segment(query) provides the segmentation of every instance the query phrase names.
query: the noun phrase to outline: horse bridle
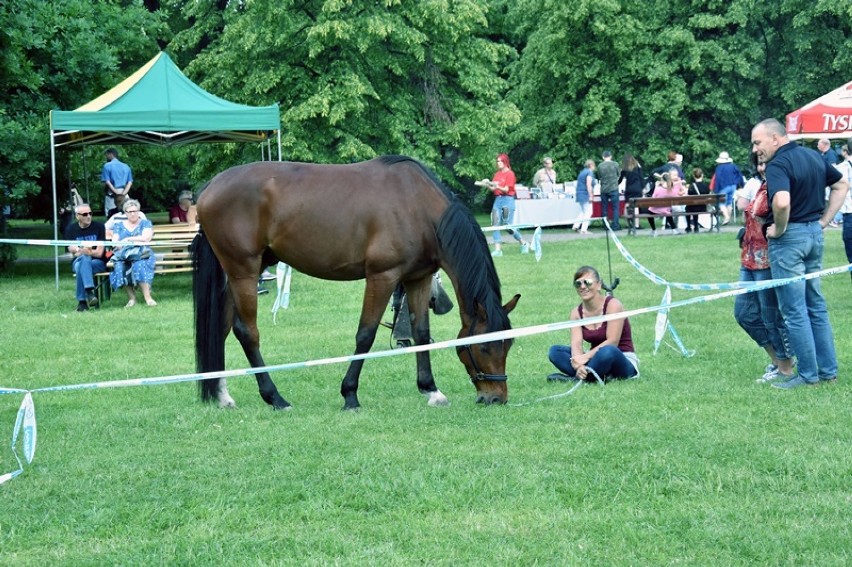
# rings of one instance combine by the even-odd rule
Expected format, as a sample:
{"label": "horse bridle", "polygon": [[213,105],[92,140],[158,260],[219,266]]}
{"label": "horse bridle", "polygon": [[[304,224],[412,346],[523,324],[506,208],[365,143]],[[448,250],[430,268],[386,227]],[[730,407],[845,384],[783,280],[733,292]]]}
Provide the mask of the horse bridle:
{"label": "horse bridle", "polygon": [[[457,347],[457,351],[466,350],[474,370],[475,374],[470,377],[471,382],[474,383],[482,381],[503,382],[507,381],[507,374],[489,374],[481,371],[474,358],[470,343],[462,346]],[[469,329],[468,338],[472,336],[477,320],[475,316]]]}

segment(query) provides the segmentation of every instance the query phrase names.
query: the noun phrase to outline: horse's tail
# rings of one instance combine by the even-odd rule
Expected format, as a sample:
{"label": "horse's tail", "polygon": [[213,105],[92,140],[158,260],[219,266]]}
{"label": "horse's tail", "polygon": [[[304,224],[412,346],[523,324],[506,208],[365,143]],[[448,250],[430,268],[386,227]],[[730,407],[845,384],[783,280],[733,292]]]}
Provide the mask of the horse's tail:
{"label": "horse's tail", "polygon": [[[203,230],[195,238],[192,245],[193,285],[195,333],[196,368],[198,372],[207,372],[224,370],[225,364],[225,276],[224,271],[213,251]],[[202,401],[209,401],[217,399],[218,393],[219,379],[206,379],[198,381]]]}

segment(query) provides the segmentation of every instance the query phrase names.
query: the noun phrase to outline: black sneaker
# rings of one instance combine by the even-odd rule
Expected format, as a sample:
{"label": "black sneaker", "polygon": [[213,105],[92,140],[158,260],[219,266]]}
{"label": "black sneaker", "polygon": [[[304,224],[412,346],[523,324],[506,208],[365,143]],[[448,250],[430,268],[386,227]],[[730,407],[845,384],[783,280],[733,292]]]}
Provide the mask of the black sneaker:
{"label": "black sneaker", "polygon": [[566,374],[560,372],[556,372],[551,374],[547,376],[547,381],[552,382],[556,381],[563,382],[575,382],[580,381],[575,377],[573,377]]}
{"label": "black sneaker", "polygon": [[79,301],[76,310],[77,312],[81,312],[89,310],[89,308],[86,301]]}
{"label": "black sneaker", "polygon": [[97,296],[92,289],[88,289],[90,290],[86,290],[86,303],[88,307],[92,308],[96,308],[99,304],[99,300]]}

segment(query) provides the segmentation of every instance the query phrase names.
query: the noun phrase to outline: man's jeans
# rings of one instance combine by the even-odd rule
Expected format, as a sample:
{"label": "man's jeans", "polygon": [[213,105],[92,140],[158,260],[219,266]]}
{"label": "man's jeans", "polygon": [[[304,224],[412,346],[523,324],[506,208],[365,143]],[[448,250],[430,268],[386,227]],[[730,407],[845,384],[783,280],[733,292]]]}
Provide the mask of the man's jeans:
{"label": "man's jeans", "polygon": [[[778,306],[775,288],[770,288],[759,291],[743,294],[736,296],[734,307],[734,315],[737,322],[760,347],[772,346],[778,358],[783,360],[792,358],[786,327]],[[740,281],[747,282],[759,282],[773,279],[769,268],[754,270],[740,267]]]}
{"label": "man's jeans", "polygon": [[[815,383],[820,379],[836,377],[838,369],[833,333],[829,319],[825,299],[820,293],[820,278],[808,279],[775,288],[779,303],[788,331],[788,338],[793,352],[797,358],[798,375],[807,382]],[[774,279],[786,278],[821,271],[824,246],[823,229],[817,221],[806,223],[789,223],[785,232],[780,238],[768,240],[771,272]]]}
{"label": "man's jeans", "polygon": [[608,209],[611,206],[613,210],[611,222],[611,227],[614,229],[619,227],[619,195],[618,191],[604,193],[602,191],[600,195],[601,203],[601,216],[605,218],[609,218]]}
{"label": "man's jeans", "polygon": [[86,255],[82,255],[74,259],[72,265],[72,269],[76,275],[76,300],[81,301],[86,301],[86,290],[91,289],[95,287],[94,278],[94,274],[106,271],[106,267],[105,262],[101,259],[94,259],[90,256]]}

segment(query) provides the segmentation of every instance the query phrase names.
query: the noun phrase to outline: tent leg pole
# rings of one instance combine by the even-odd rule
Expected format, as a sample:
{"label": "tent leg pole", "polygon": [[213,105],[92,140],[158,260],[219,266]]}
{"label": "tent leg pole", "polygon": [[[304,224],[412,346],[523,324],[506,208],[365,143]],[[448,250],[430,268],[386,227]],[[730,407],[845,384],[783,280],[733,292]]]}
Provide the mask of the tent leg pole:
{"label": "tent leg pole", "polygon": [[[56,159],[54,141],[54,132],[51,128],[50,133],[51,163],[51,176],[52,184],[53,206],[54,236],[54,241],[58,240],[58,210],[57,197],[56,174]],[[55,276],[55,286],[57,293],[59,290],[59,247],[54,244]]]}

